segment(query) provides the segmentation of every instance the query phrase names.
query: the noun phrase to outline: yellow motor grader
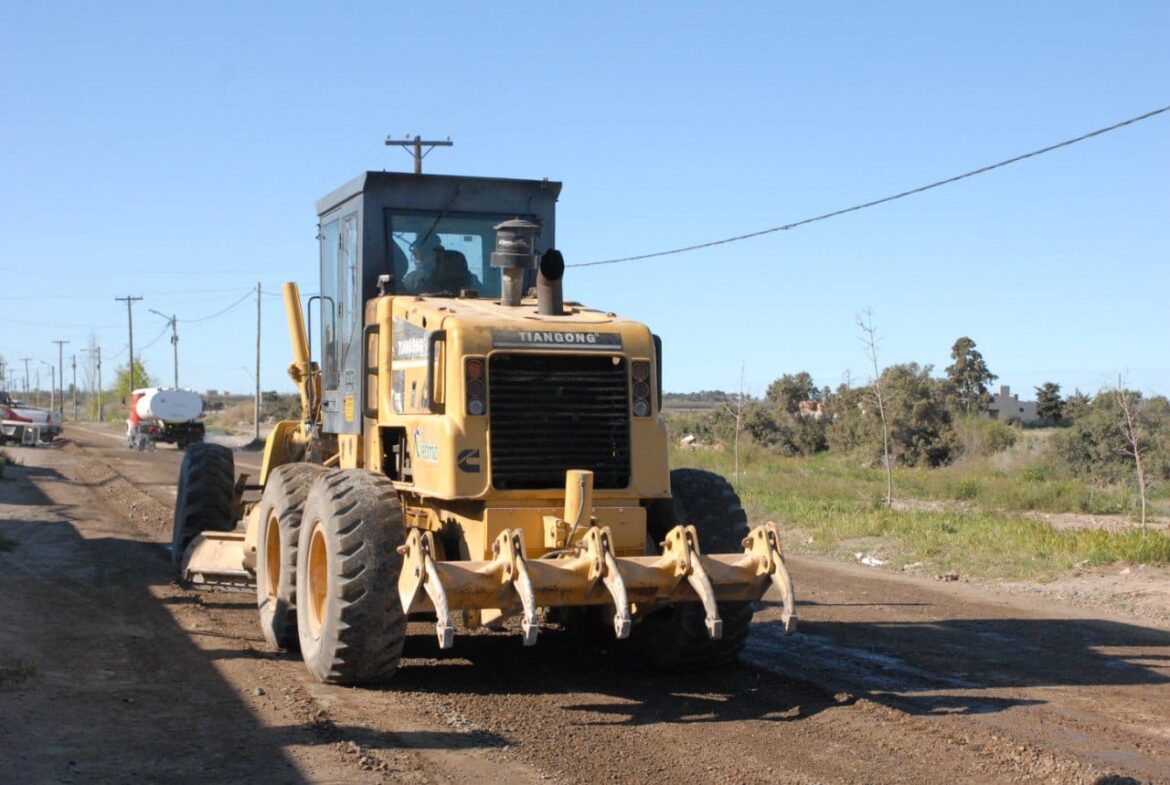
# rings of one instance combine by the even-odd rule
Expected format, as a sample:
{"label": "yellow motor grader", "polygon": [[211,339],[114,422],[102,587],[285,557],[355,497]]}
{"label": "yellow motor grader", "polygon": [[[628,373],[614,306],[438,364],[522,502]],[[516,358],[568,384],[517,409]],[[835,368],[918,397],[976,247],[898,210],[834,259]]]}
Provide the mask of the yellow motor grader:
{"label": "yellow motor grader", "polygon": [[[525,645],[535,644],[542,624],[608,626],[662,667],[699,668],[734,660],[748,635],[753,603],[773,585],[781,597],[786,630],[795,627],[793,590],[773,524],[750,528],[733,488],[717,474],[668,467],[668,438],[661,414],[662,343],[642,324],[562,298],[564,260],[554,246],[557,182],[368,172],[318,201],[321,285],[303,308],[296,284],[284,284],[284,298],[293,350],[289,373],[301,392],[302,419],[277,423],[266,442],[258,478],[235,481],[232,451],[209,443],[191,445],[181,467],[173,530],[172,556],[184,579],[198,585],[255,584],[261,628],[271,646],[300,650],[310,672],[319,680],[349,685],[381,682],[393,674],[402,655],[408,619],[433,620],[441,648],[452,646],[456,626],[518,627]],[[315,325],[320,344],[319,362],[309,354]]]}

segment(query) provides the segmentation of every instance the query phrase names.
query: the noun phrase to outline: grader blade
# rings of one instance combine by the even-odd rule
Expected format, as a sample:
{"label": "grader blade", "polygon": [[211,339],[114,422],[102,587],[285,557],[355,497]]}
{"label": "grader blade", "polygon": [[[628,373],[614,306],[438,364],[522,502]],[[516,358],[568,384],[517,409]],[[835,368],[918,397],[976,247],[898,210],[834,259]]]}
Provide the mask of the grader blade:
{"label": "grader blade", "polygon": [[589,527],[573,546],[553,558],[527,559],[521,530],[501,532],[493,546],[494,559],[486,561],[436,561],[431,533],[412,530],[399,552],[404,556],[398,591],[404,612],[430,611],[436,613],[439,642],[444,649],[454,644],[450,613],[462,609],[472,618],[498,618],[520,615],[525,646],[535,644],[537,635],[536,609],[571,606],[613,605],[615,636],[620,639],[629,636],[633,617],[676,602],[702,602],[709,637],[719,639],[723,631],[717,603],[727,601],[756,601],[773,585],[783,601],[782,620],[786,633],[795,631],[794,597],[775,524],[767,523],[752,529],[741,554],[701,554],[693,526],[677,526],[668,533],[661,556],[615,557],[608,527]]}
{"label": "grader blade", "polygon": [[240,532],[222,532],[206,531],[191,541],[186,549],[180,569],[180,575],[183,581],[195,588],[204,589],[251,590],[255,585],[253,574],[244,568],[244,535]]}

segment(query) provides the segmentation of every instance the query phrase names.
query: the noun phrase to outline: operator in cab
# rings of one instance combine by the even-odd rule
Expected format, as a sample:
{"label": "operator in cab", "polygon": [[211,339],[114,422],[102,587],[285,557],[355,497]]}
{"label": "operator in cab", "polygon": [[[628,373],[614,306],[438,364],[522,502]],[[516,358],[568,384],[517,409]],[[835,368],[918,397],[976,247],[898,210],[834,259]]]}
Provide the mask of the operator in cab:
{"label": "operator in cab", "polygon": [[448,251],[437,234],[433,233],[417,245],[410,247],[415,267],[403,277],[403,286],[406,292],[416,294],[446,292],[457,293],[462,290],[469,289],[479,290],[483,285],[469,270],[465,255],[457,251]]}

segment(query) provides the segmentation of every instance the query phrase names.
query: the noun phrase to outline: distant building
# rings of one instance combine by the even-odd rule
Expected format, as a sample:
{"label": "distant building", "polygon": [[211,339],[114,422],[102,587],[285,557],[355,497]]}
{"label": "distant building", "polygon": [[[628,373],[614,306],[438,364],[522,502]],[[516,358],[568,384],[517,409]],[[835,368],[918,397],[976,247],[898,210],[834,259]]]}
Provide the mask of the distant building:
{"label": "distant building", "polygon": [[1001,385],[999,392],[993,398],[986,410],[987,416],[993,419],[998,419],[1010,422],[1015,421],[1025,425],[1039,420],[1037,413],[1037,404],[1033,401],[1020,401],[1018,395],[1011,393],[1008,385]]}
{"label": "distant building", "polygon": [[819,420],[825,415],[825,406],[823,401],[805,400],[799,402],[798,414],[802,417],[811,417],[815,420]]}

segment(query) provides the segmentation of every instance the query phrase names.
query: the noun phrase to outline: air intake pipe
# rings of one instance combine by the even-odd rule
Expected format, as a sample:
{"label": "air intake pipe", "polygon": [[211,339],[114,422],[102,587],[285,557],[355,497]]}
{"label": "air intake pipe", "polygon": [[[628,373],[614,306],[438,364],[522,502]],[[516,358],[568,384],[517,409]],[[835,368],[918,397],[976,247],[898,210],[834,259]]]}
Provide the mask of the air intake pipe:
{"label": "air intake pipe", "polygon": [[501,223],[494,227],[496,231],[496,246],[491,256],[490,265],[501,269],[502,277],[501,305],[515,307],[521,304],[525,271],[537,266],[537,257],[534,250],[536,237],[541,233],[539,225],[517,218]]}
{"label": "air intake pipe", "polygon": [[542,315],[560,316],[564,315],[562,278],[565,270],[565,265],[562,254],[554,249],[548,249],[541,257],[538,268],[537,285],[538,313]]}

